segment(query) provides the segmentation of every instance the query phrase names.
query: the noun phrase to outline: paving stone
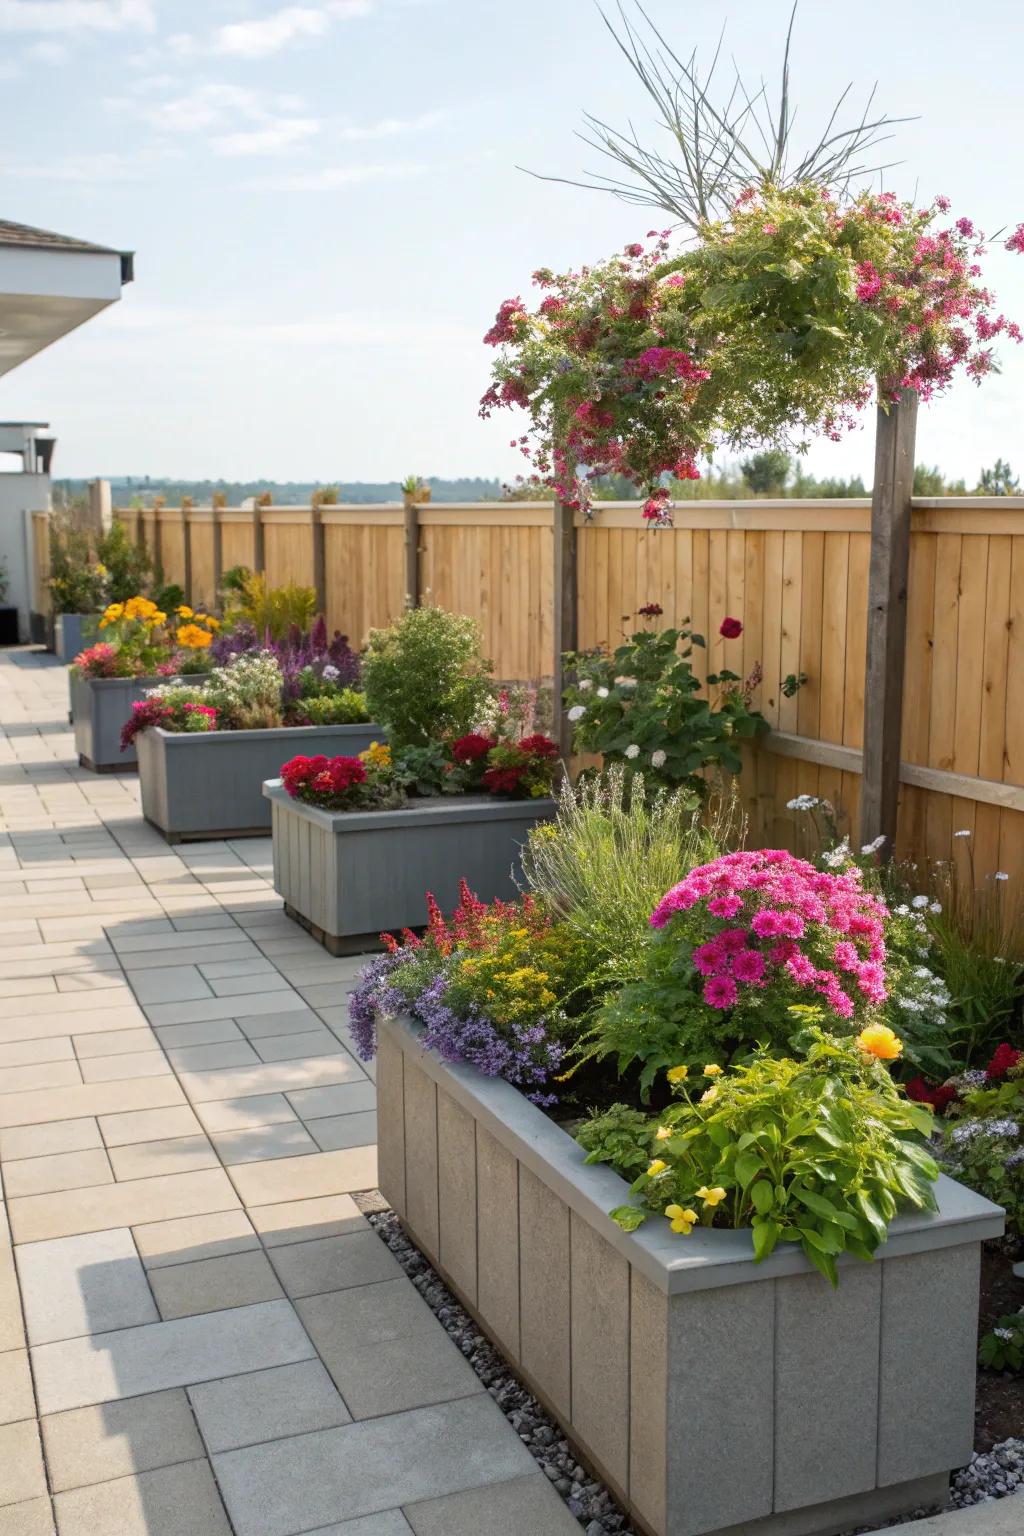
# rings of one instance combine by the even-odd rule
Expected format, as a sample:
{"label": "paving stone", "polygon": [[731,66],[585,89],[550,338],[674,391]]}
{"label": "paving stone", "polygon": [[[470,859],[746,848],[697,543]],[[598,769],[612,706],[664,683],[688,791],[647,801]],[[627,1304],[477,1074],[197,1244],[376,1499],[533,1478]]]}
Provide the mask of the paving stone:
{"label": "paving stone", "polygon": [[170,1049],[169,1056],[176,1071],[202,1071],[219,1068],[256,1064],[260,1059],[254,1049],[240,1037],[236,1040]]}
{"label": "paving stone", "polygon": [[24,1065],[30,1065],[56,1061],[73,1059],[75,1053],[69,1036],[56,1036],[51,1038],[35,1041],[18,1041],[0,1046],[0,1069]]}
{"label": "paving stone", "polygon": [[320,1022],[316,1014],[304,1005],[297,1008],[290,1005],[288,1011],[270,1011],[257,1015],[246,1015],[236,1008],[235,1012],[242,1015],[236,1019],[237,1025],[250,1040],[255,1040],[268,1036],[272,1037],[307,1032],[316,1028]]}
{"label": "paving stone", "polygon": [[0,1426],[0,1505],[12,1505],[47,1495],[47,1487],[39,1435],[39,1430],[35,1418]]}
{"label": "paving stone", "polygon": [[168,1050],[232,1041],[241,1041],[245,1038],[236,1024],[230,1018],[190,1024],[169,1025],[157,1028],[155,1032],[164,1048]]}
{"label": "paving stone", "polygon": [[218,1167],[218,1158],[205,1134],[198,1134],[177,1138],[166,1138],[112,1148],[109,1155],[116,1179],[124,1181]]}
{"label": "paving stone", "polygon": [[20,1161],[6,1161],[4,1165],[4,1187],[9,1198],[111,1183],[114,1177],[105,1152],[101,1149],[61,1153]]}
{"label": "paving stone", "polygon": [[134,1052],[158,1050],[158,1043],[152,1030],[144,1028],[93,1033],[74,1037],[77,1054],[82,1059],[112,1055],[122,1055]]}
{"label": "paving stone", "polygon": [[196,1460],[57,1494],[54,1502],[61,1536],[135,1536],[233,1536],[208,1463]]}
{"label": "paving stone", "polygon": [[439,1328],[430,1310],[405,1276],[399,1279],[305,1298],[296,1302],[297,1311],[354,1418],[361,1419],[458,1398],[483,1391],[481,1383],[451,1339]]}
{"label": "paving stone", "polygon": [[235,1210],[138,1225],[132,1229],[137,1249],[147,1270],[258,1249],[260,1244],[248,1218],[242,1210]]}
{"label": "paving stone", "polygon": [[82,1060],[80,1064],[82,1075],[87,1083],[106,1082],[127,1079],[137,1079],[172,1074],[172,1068],[161,1050],[149,1050]]}
{"label": "paving stone", "polygon": [[349,1194],[339,1194],[266,1206],[249,1207],[248,1216],[267,1249],[274,1247],[350,1233],[371,1230]]}
{"label": "paving stone", "polygon": [[256,993],[290,992],[292,990],[286,978],[276,972],[267,973],[250,971],[250,974],[219,977],[209,981],[215,995],[222,997],[241,997]]}
{"label": "paving stone", "polygon": [[150,1271],[149,1280],[162,1318],[173,1319],[220,1311],[275,1300],[284,1293],[264,1252],[251,1251],[157,1268]]}
{"label": "paving stone", "polygon": [[206,1072],[181,1072],[180,1077],[181,1086],[193,1102],[284,1092],[315,1086],[361,1080],[363,1075],[354,1060],[344,1053],[324,1057],[246,1067],[228,1068]]}
{"label": "paving stone", "polygon": [[495,1404],[485,1394],[458,1401],[216,1455],[213,1464],[238,1536],[292,1536],[298,1531],[334,1530],[340,1514],[348,1520],[411,1503],[525,1474],[533,1468],[532,1457],[508,1426]]}
{"label": "paving stone", "polygon": [[342,1289],[398,1279],[403,1272],[386,1246],[372,1229],[364,1231],[274,1247],[271,1254],[273,1266],[287,1294],[294,1299]]}
{"label": "paving stone", "polygon": [[209,1451],[217,1452],[350,1423],[352,1418],[320,1360],[312,1360],[194,1386],[187,1391]]}
{"label": "paving stone", "polygon": [[45,1414],[253,1371],[314,1357],[314,1350],[290,1302],[283,1300],[136,1327],[96,1336],[39,1346],[31,1351],[39,1408]]}
{"label": "paving stone", "polygon": [[0,1507],[0,1536],[53,1536],[54,1527],[49,1496]]}
{"label": "paving stone", "polygon": [[403,1512],[415,1536],[580,1536],[581,1528],[544,1475],[538,1469],[526,1476],[488,1487],[457,1492],[438,1499],[406,1505]]}
{"label": "paving stone", "polygon": [[319,1149],[318,1144],[298,1121],[244,1130],[214,1134],[212,1138],[222,1161],[227,1165],[289,1157],[305,1153],[316,1153]]}
{"label": "paving stone", "polygon": [[280,1036],[272,1036],[255,1039],[255,1048],[261,1060],[267,1062],[290,1060],[334,1054],[342,1049],[339,1041],[325,1027],[318,1030]]}
{"label": "paving stone", "polygon": [[15,1249],[30,1346],[156,1321],[158,1315],[130,1231],[121,1229],[22,1245]]}
{"label": "paving stone", "polygon": [[376,1148],[362,1147],[261,1163],[235,1165],[228,1172],[244,1205],[249,1206],[279,1203],[295,1199],[309,1199],[320,1195],[368,1190],[376,1187]]}
{"label": "paving stone", "polygon": [[179,1001],[211,997],[211,990],[195,965],[156,966],[145,969],[136,969],[132,960],[132,967],[127,973],[139,1002],[147,1003]]}
{"label": "paving stone", "polygon": [[225,1018],[233,1018],[237,1022],[259,1014],[267,1015],[306,1010],[306,1005],[296,993],[276,992],[263,997],[250,995],[243,998],[235,997],[202,999],[192,1002],[186,1002],[144,1005],[146,1013],[154,1026],[161,1026]]}
{"label": "paving stone", "polygon": [[289,1092],[288,1101],[304,1121],[372,1110],[376,1108],[376,1091],[373,1084],[365,1080],[320,1088],[302,1089]]}
{"label": "paving stone", "polygon": [[27,1353],[23,1348],[0,1353],[0,1424],[4,1424],[34,1418],[35,1408],[32,1382]]}
{"label": "paving stone", "polygon": [[48,1239],[135,1225],[145,1220],[164,1219],[236,1208],[238,1200],[225,1173],[218,1168],[197,1172],[148,1178],[86,1189],[13,1199],[8,1202],[12,1229],[17,1243],[29,1243]]}
{"label": "paving stone", "polygon": [[179,1388],[46,1416],[41,1421],[44,1448],[53,1492],[104,1482],[201,1457],[205,1452],[184,1389]]}
{"label": "paving stone", "polygon": [[377,1141],[377,1117],[374,1111],[318,1119],[310,1122],[310,1129],[319,1147],[324,1151],[328,1151],[360,1146],[375,1146]]}
{"label": "paving stone", "polygon": [[196,1105],[195,1112],[209,1133],[232,1132],[296,1120],[297,1116],[282,1094],[266,1094],[206,1102]]}
{"label": "paving stone", "polygon": [[401,1510],[392,1510],[325,1527],[320,1527],[314,1532],[304,1534],[304,1536],[410,1536],[411,1528]]}
{"label": "paving stone", "polygon": [[99,1116],[132,1110],[165,1107],[186,1102],[184,1093],[173,1075],[169,1077],[149,1077],[132,1081],[100,1083],[84,1083],[78,1086],[0,1096],[0,1129],[37,1124],[87,1116]]}
{"label": "paving stone", "polygon": [[11,1096],[36,1089],[60,1088],[80,1084],[83,1079],[75,1060],[45,1062],[4,1069],[0,1081],[3,1092],[0,1096],[0,1105]]}
{"label": "paving stone", "polygon": [[91,1118],[55,1122],[51,1124],[6,1130],[0,1133],[0,1158],[5,1162],[24,1159],[32,1159],[69,1152],[86,1151],[102,1147],[102,1141],[96,1120]]}
{"label": "paving stone", "polygon": [[199,1133],[202,1128],[192,1109],[185,1104],[162,1109],[144,1110],[101,1116],[99,1126],[105,1145],[111,1148],[165,1139],[175,1139]]}

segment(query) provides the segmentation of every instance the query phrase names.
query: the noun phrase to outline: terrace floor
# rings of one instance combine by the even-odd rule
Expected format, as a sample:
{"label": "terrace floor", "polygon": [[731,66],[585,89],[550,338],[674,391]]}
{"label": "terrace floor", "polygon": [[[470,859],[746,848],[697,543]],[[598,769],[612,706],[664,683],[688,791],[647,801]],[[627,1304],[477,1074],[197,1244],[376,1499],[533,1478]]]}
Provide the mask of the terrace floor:
{"label": "terrace floor", "polygon": [[141,819],[135,776],[98,776],[79,769],[67,723],[67,672],[38,651],[0,652],[0,1161],[5,1211],[0,1210],[0,1536],[504,1536],[580,1536],[578,1525],[351,1198],[376,1186],[374,1081],[348,1048],[346,996],[359,962],[333,958],[286,918],[270,884],[270,839],[170,847]]}

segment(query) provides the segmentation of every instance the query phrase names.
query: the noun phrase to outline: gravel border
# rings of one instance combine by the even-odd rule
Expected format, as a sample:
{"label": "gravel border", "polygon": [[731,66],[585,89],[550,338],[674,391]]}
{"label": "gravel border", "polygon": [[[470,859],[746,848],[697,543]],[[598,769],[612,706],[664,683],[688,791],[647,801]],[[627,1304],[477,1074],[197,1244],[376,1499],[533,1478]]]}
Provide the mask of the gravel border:
{"label": "gravel border", "polygon": [[[388,1248],[490,1394],[583,1529],[584,1536],[639,1536],[629,1519],[605,1487],[575,1460],[573,1449],[560,1428],[514,1374],[510,1366],[452,1294],[434,1269],[405,1233],[395,1213],[377,1191],[354,1195],[357,1205]],[[1010,1438],[986,1453],[974,1452],[970,1463],[954,1475],[950,1485],[952,1511],[1024,1491],[1024,1438]],[[939,1512],[933,1507],[923,1507],[881,1525],[855,1527],[856,1535],[913,1521]]]}

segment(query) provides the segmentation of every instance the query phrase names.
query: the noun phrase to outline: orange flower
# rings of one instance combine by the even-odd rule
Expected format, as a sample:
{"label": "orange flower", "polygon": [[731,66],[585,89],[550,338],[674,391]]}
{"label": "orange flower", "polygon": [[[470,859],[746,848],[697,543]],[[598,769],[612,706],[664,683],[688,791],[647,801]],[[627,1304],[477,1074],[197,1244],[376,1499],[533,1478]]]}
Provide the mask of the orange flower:
{"label": "orange flower", "polygon": [[862,1030],[856,1039],[856,1044],[864,1054],[885,1061],[895,1060],[902,1054],[903,1043],[887,1025],[871,1025]]}

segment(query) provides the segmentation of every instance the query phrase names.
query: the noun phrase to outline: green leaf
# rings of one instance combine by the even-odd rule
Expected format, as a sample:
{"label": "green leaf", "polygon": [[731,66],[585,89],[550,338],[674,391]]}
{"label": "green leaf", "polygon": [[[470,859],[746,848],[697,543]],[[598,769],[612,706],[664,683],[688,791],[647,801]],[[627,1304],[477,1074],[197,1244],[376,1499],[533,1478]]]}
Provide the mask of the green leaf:
{"label": "green leaf", "polygon": [[831,1284],[834,1289],[838,1287],[838,1275],[834,1255],[823,1252],[811,1245],[805,1240],[802,1245],[805,1255]]}
{"label": "green leaf", "polygon": [[830,1220],[837,1220],[839,1214],[832,1202],[819,1194],[795,1185],[792,1191],[796,1199],[816,1214]]}
{"label": "green leaf", "polygon": [[635,1231],[647,1219],[648,1213],[638,1207],[630,1205],[626,1205],[615,1208],[609,1212],[612,1220],[624,1230],[628,1232]]}
{"label": "green leaf", "polygon": [[773,1186],[769,1180],[761,1179],[752,1184],[750,1188],[750,1197],[756,1210],[763,1215],[773,1208],[775,1201]]}
{"label": "green leaf", "polygon": [[760,1262],[773,1251],[779,1239],[782,1229],[778,1223],[770,1220],[755,1222],[752,1232],[755,1262]]}
{"label": "green leaf", "polygon": [[746,1151],[737,1156],[735,1163],[735,1173],[741,1187],[745,1188],[750,1185],[756,1176],[765,1166],[763,1157],[758,1153],[750,1151]]}

